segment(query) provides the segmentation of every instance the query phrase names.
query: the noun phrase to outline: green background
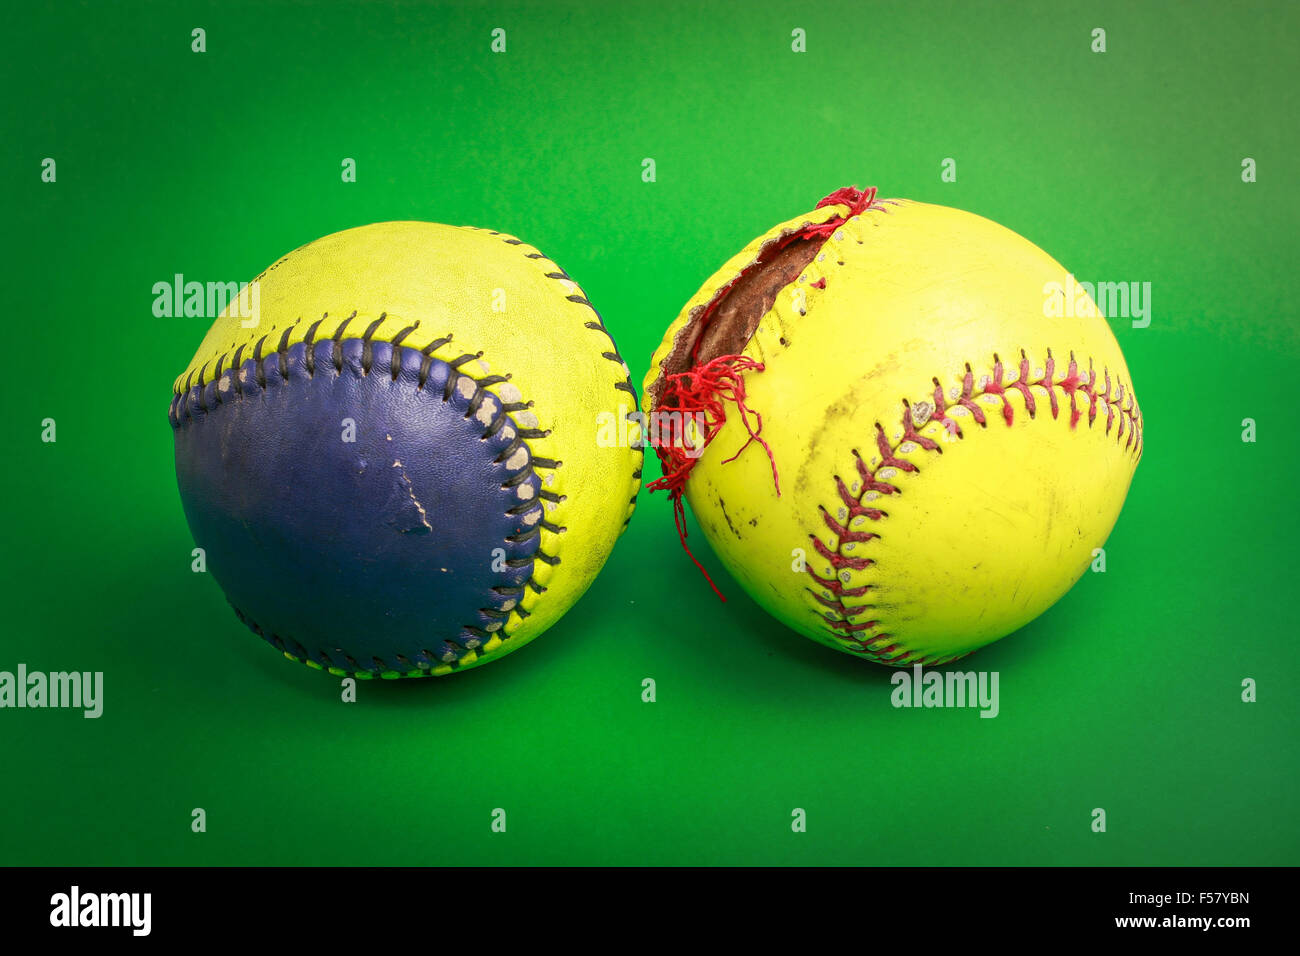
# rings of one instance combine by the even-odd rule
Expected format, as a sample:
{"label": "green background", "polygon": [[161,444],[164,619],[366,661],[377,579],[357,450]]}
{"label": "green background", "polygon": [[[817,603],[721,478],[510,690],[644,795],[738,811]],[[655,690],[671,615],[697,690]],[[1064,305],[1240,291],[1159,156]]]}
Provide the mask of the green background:
{"label": "green background", "polygon": [[[1300,312],[1290,291],[1297,259],[1296,6],[1289,4],[774,3],[618,5],[590,2],[429,6],[290,3],[26,6],[2,42],[7,99],[2,172],[7,363],[0,379],[4,542],[0,669],[104,671],[105,716],[88,721],[77,711],[0,710],[0,862],[18,864],[742,864],[1294,864],[1300,860],[1295,572],[1297,439],[1291,400],[1300,352]],[[847,182],[971,210],[1021,232],[1086,280],[1153,282],[1151,327],[1113,320],[1144,409],[1147,448],[1100,574],[1088,574],[1052,611],[966,665],[1001,673],[1001,715],[892,709],[888,671],[788,633],[756,608],[696,539],[731,600],[721,605],[680,551],[665,498],[647,495],[595,586],[551,632],[502,662],[437,681],[369,682],[344,706],[337,680],[284,660],[236,622],[211,576],[194,574],[171,461],[170,385],[205,334],[206,319],[154,319],[152,285],[179,272],[200,281],[248,279],[289,249],[339,229],[379,220],[418,218],[506,230],[540,247],[585,286],[640,380],[663,330],[706,277],[748,240]],[[340,182],[342,157],[358,160],[358,183]],[[492,28],[507,29],[508,53],[489,52]],[[1258,680],[1259,703],[1240,702],[1242,679]],[[58,183],[40,182],[42,158],[57,159]],[[208,53],[189,51],[193,27],[206,28]],[[1108,52],[1090,52],[1092,28],[1106,28]],[[190,832],[192,808],[208,811],[207,833]],[[1258,160],[1258,183],[1241,181],[1242,158]],[[1108,833],[1090,831],[1092,808],[1107,810]],[[57,443],[39,440],[43,418],[57,419]],[[940,182],[943,158],[957,160],[958,182]],[[790,52],[793,28],[807,30],[807,53]],[[792,809],[808,811],[807,833],[791,832]],[[657,680],[658,702],[641,702],[643,678]],[[657,160],[657,182],[641,181],[644,157]],[[1259,423],[1256,444],[1240,439],[1246,417]],[[496,807],[508,812],[507,833],[489,828]]]}

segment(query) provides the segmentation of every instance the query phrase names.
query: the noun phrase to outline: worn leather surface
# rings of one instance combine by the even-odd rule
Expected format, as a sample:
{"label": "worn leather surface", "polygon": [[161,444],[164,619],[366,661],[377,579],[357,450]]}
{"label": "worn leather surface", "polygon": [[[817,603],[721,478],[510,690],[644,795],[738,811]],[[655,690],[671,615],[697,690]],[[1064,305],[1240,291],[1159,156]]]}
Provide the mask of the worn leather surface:
{"label": "worn leather surface", "polygon": [[[271,618],[308,649],[318,646],[317,627],[336,645],[345,631],[367,637],[361,653],[447,651],[405,643],[414,637],[448,641],[459,656],[427,670],[395,662],[398,674],[443,673],[481,665],[526,644],[557,622],[591,585],[633,512],[641,475],[641,450],[620,435],[635,436],[636,394],[614,340],[583,290],[557,263],[515,237],[497,231],[401,220],[361,226],[319,238],[276,260],[250,283],[255,316],[228,309],[218,317],[173,386],[173,410],[218,385],[225,390],[259,358],[270,382],[282,352],[310,343],[361,340],[361,366],[367,366],[365,340],[376,357],[395,344],[404,363],[410,355],[460,367],[506,408],[527,445],[544,512],[529,584],[483,646],[461,650],[459,638],[504,579],[518,579],[479,560],[481,580],[471,589],[460,572],[431,570],[468,567],[442,555],[454,542],[473,555],[506,532],[496,516],[481,520],[478,510],[498,494],[494,474],[485,485],[476,484],[472,453],[447,422],[425,429],[440,410],[363,382],[354,398],[377,402],[373,421],[412,421],[406,441],[422,435],[445,461],[466,465],[464,470],[430,478],[415,494],[423,506],[462,494],[466,504],[441,511],[430,536],[407,532],[404,537],[440,540],[419,552],[411,541],[389,542],[384,551],[388,568],[419,566],[405,578],[390,580],[369,564],[362,531],[369,526],[359,516],[333,567],[276,577],[285,561],[261,566],[265,582],[250,573],[233,585],[232,603],[259,594],[259,606],[271,608],[273,594],[296,611]],[[292,408],[290,402],[218,429],[218,408],[201,431],[214,446],[198,450],[195,437],[178,431],[178,465],[188,509],[197,515],[196,536],[225,509],[257,505],[257,520],[284,529],[283,547],[313,526],[292,526],[267,503],[297,501],[275,485],[241,500],[210,475],[202,488],[188,459],[199,455],[214,474],[220,457],[247,445],[265,454],[273,436],[320,428],[320,440],[292,437],[293,451],[257,472],[257,481],[317,480],[316,493],[334,489],[357,463],[359,449],[325,441],[340,431],[341,409],[319,397],[309,409]],[[374,523],[373,536],[409,521],[414,513],[397,495],[398,487],[371,476],[372,485],[350,489]],[[312,609],[295,590],[321,583],[338,580],[346,598],[328,613]],[[333,478],[302,478],[308,452]],[[250,526],[244,536],[267,543],[269,532]],[[358,444],[374,439],[358,416]],[[246,621],[266,636],[270,629],[246,611]],[[358,563],[353,573],[344,575],[345,555]],[[378,673],[379,664],[357,672]]]}
{"label": "worn leather surface", "polygon": [[348,658],[369,669],[377,656],[390,669],[407,670],[400,657],[416,664],[445,661],[481,645],[499,628],[531,575],[542,509],[526,443],[511,442],[516,432],[497,398],[483,394],[473,416],[467,378],[442,361],[430,362],[424,387],[419,387],[422,355],[402,349],[395,381],[389,343],[371,343],[372,363],[364,372],[362,340],[313,343],[314,372],[307,371],[307,345],[301,343],[258,363],[249,359],[200,393],[192,390],[177,421],[175,456],[181,497],[197,545],[206,551],[208,568],[238,610],[265,633],[281,637],[290,652],[352,670]]}
{"label": "worn leather surface", "polygon": [[704,285],[665,334],[646,380],[646,394],[661,390],[664,365],[711,299],[725,292],[768,243],[832,213],[846,216],[794,282],[774,298],[741,353],[765,368],[745,374],[747,407],[760,419],[766,448],[751,439],[734,405],[685,484],[686,499],[714,550],[737,581],[776,618],[814,640],[867,659],[895,665],[944,663],[1015,631],[1048,609],[1084,574],[1118,518],[1141,455],[1143,424],[1126,361],[1106,319],[1076,282],[1071,315],[1058,308],[1072,279],[1067,269],[1026,239],[987,219],[945,206],[885,199],[856,216],[845,206],[826,206],[755,239]]}

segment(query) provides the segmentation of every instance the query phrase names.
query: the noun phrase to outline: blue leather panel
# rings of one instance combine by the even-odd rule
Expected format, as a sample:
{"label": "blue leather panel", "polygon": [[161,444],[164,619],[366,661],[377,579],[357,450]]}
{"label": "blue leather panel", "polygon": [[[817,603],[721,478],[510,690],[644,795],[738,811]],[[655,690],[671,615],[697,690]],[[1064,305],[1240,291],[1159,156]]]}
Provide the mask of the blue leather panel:
{"label": "blue leather panel", "polygon": [[503,403],[469,376],[480,373],[468,355],[449,364],[399,346],[394,376],[394,345],[359,338],[303,343],[245,360],[212,382],[193,386],[172,403],[177,475],[184,509],[197,545],[205,549],[208,568],[248,626],[294,655],[350,671],[415,670],[450,663],[498,633],[531,577],[544,512],[530,452]]}

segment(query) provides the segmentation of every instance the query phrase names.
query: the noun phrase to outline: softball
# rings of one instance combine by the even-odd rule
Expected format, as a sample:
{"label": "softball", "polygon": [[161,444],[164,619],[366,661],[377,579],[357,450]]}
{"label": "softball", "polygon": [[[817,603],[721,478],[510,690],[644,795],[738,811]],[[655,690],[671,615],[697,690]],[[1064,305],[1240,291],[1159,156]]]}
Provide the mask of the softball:
{"label": "softball", "polygon": [[565,270],[519,239],[489,230],[416,222],[387,222],[339,232],[303,246],[276,262],[250,284],[252,309],[226,307],[175,384],[170,411],[180,497],[197,546],[241,621],[286,656],[337,675],[390,678],[448,674],[494,660],[532,640],[560,618],[590,585],[631,516],[640,482],[640,450],[596,443],[594,423],[602,413],[635,414],[636,397],[625,364],[597,312]]}
{"label": "softball", "polygon": [[842,651],[888,665],[943,664],[1013,632],[1052,606],[1088,568],[1117,520],[1142,451],[1143,423],[1125,360],[1104,316],[1067,270],[1027,240],[980,216],[938,205],[876,198],[876,191],[844,187],[822,201],[814,211],[774,227],[725,264],[686,305],[656,352],[644,386],[650,423],[675,420],[671,428],[651,427],[665,476],[648,487],[670,491],[684,544],[683,495],[723,565],[759,604],[798,633]]}

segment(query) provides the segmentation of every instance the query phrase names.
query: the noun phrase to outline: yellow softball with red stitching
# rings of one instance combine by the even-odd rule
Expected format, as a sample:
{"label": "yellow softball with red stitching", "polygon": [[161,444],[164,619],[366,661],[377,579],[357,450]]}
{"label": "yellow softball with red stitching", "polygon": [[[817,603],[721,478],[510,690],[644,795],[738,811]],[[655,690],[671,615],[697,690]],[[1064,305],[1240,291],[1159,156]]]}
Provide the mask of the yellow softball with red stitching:
{"label": "yellow softball with red stitching", "polygon": [[1054,604],[1084,573],[1118,518],[1143,448],[1143,423],[1127,365],[1106,319],[1065,268],[1023,237],[980,216],[935,204],[876,198],[876,191],[847,187],[829,195],[815,210],[772,228],[727,262],[687,304],[656,352],[645,385],[646,407],[665,476],[648,487],[671,492],[684,543],[683,495],[721,562],[761,606],[799,633],[837,649],[888,665],[939,664],[956,659],[1023,626]]}

